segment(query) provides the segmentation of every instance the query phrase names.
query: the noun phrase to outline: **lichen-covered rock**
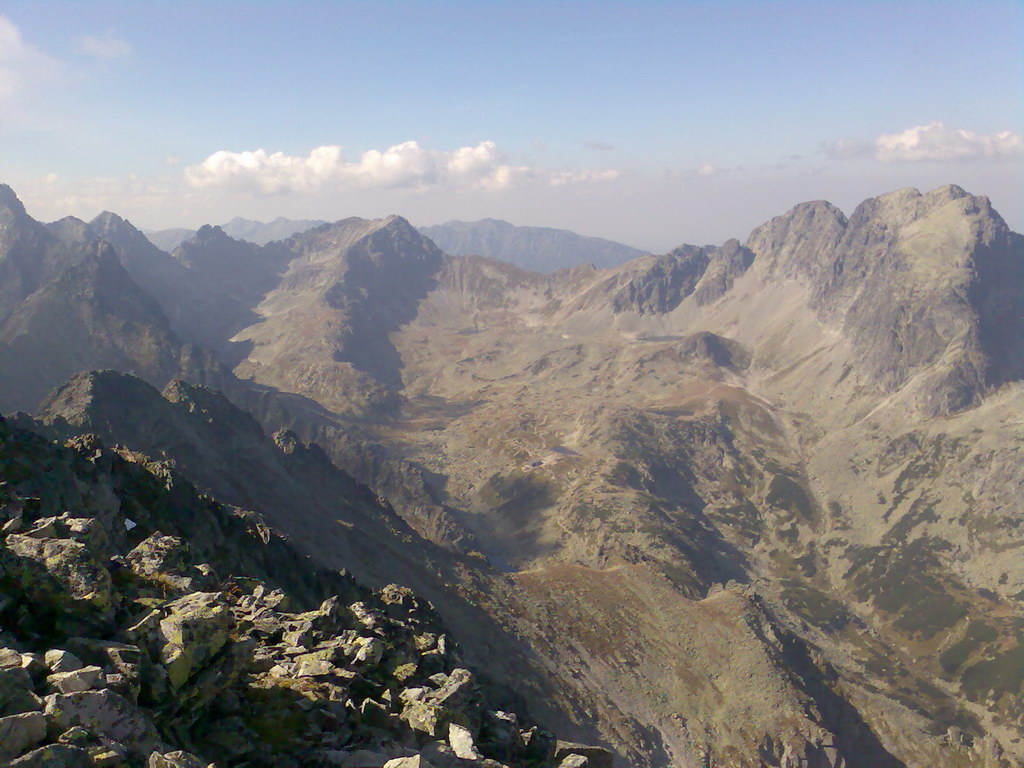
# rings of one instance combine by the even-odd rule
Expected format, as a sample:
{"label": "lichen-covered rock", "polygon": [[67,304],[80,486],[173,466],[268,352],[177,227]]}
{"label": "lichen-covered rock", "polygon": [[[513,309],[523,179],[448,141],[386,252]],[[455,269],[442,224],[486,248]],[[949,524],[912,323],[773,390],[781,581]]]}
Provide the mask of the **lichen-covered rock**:
{"label": "lichen-covered rock", "polygon": [[103,678],[103,669],[97,666],[88,666],[75,670],[64,672],[58,672],[47,677],[47,685],[63,694],[90,690],[96,688]]}
{"label": "lichen-covered rock", "polygon": [[7,536],[5,542],[7,548],[17,557],[42,566],[44,573],[55,579],[62,589],[57,592],[41,578],[42,574],[30,567],[29,563],[23,563],[18,575],[24,580],[22,588],[47,603],[55,603],[62,608],[105,620],[113,607],[113,590],[110,574],[89,551],[84,544],[68,539],[38,539],[23,535],[13,534]]}
{"label": "lichen-covered rock", "polygon": [[6,764],[6,768],[92,768],[92,763],[87,752],[76,747],[60,744],[42,746]]}
{"label": "lichen-covered rock", "polygon": [[61,731],[78,725],[117,742],[130,745],[133,754],[148,756],[160,743],[159,735],[152,722],[128,700],[108,689],[94,691],[86,691],[67,694],[54,694],[46,697],[46,715]]}
{"label": "lichen-covered rock", "polygon": [[206,768],[207,764],[193,754],[180,750],[175,751],[162,754],[155,752],[149,757],[147,764],[147,768]]}
{"label": "lichen-covered rock", "polygon": [[127,554],[126,559],[129,566],[136,575],[173,589],[186,590],[192,586],[191,580],[186,576],[186,572],[191,569],[191,559],[188,546],[180,537],[166,535],[157,531],[145,539]]}
{"label": "lichen-covered rock", "polygon": [[207,593],[201,592],[187,595],[166,605],[167,616],[159,622],[161,642],[160,657],[167,671],[169,682],[173,689],[181,688],[198,668],[208,663],[227,644],[233,621],[233,617],[221,593]]}

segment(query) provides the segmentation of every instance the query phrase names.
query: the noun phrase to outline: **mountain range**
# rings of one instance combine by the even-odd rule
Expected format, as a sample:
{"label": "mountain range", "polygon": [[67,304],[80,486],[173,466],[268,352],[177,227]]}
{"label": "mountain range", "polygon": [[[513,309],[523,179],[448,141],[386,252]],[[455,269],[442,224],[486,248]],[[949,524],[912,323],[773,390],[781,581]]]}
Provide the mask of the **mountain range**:
{"label": "mountain range", "polygon": [[[550,228],[516,226],[502,220],[484,219],[476,222],[453,221],[418,229],[445,252],[452,255],[477,255],[504,261],[525,269],[546,273],[587,264],[600,268],[616,267],[627,261],[648,254],[642,250],[604,239],[579,235],[570,231]],[[237,217],[219,228],[233,238],[261,245],[280,240],[327,223],[321,220],[292,220],[281,217],[267,223]],[[181,228],[146,233],[146,237],[158,248],[170,252],[194,236],[197,231]]]}
{"label": "mountain range", "polygon": [[[59,441],[85,434],[173,464],[205,494],[258,513],[312,559],[374,587],[401,581],[431,601],[474,667],[523,712],[572,739],[607,744],[624,764],[642,766],[1012,766],[1024,761],[1024,571],[1019,496],[1024,483],[1024,241],[982,197],[950,185],[925,193],[908,188],[866,200],[848,216],[825,201],[804,203],[756,228],[747,239],[644,256],[576,238],[566,251],[497,221],[420,232],[400,216],[322,223],[258,245],[208,225],[166,253],[116,214],[44,224],[31,220],[10,188],[0,187],[0,411],[28,411],[13,423]],[[538,258],[536,272],[493,257]]]}

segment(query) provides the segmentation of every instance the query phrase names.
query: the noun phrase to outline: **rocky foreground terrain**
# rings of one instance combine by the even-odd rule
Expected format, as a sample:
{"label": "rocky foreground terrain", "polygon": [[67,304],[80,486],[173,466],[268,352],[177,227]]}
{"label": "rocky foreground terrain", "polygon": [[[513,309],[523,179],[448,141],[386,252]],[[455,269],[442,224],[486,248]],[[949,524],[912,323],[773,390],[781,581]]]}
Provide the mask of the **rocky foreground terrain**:
{"label": "rocky foreground terrain", "polygon": [[[583,266],[543,275],[484,257],[449,255],[402,219],[343,219],[260,246],[207,226],[166,254],[116,215],[40,224],[3,188],[0,212],[0,408],[49,447],[99,438],[125,456],[150,456],[219,501],[254,512],[314,563],[391,595],[399,582],[430,603],[498,712],[515,711],[574,741],[605,744],[624,766],[938,766],[997,768],[1024,764],[1024,574],[1020,501],[1024,477],[1024,238],[1010,231],[987,199],[950,186],[924,193],[905,189],[865,201],[849,216],[823,201],[802,204],[756,229],[744,243],[681,247],[604,270]],[[218,753],[192,724],[167,743],[231,765],[265,758]],[[197,557],[221,576],[243,572],[289,594],[298,588],[204,554]],[[442,747],[410,742],[400,722],[390,741],[441,762]],[[60,649],[53,641],[15,638],[19,655]],[[377,689],[369,697],[402,722],[403,709]],[[104,636],[134,646],[123,620]],[[189,539],[163,523],[143,532]],[[336,631],[363,630],[347,613]],[[482,755],[488,736],[469,728]],[[166,739],[162,714],[146,714]],[[30,674],[37,697],[52,690]],[[314,611],[326,592],[301,607]]]}
{"label": "rocky foreground terrain", "polygon": [[605,749],[558,741],[550,732],[520,722],[515,713],[493,709],[434,610],[410,590],[393,584],[373,593],[342,574],[316,567],[253,514],[227,507],[199,493],[169,465],[122,449],[110,450],[89,436],[58,445],[0,420],[0,622],[0,761],[12,768],[145,765],[154,768],[191,768],[208,764],[264,766],[491,766],[508,765],[611,766],[611,754]]}

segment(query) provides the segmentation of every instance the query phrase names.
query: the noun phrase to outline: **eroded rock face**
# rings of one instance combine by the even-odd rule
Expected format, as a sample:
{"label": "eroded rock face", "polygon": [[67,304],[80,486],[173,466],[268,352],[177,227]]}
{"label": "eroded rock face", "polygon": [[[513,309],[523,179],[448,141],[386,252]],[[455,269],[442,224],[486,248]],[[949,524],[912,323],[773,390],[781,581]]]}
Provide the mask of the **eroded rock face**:
{"label": "eroded rock face", "polygon": [[[0,627],[0,759],[9,766],[88,768],[195,768],[209,765],[302,766],[432,765],[424,755],[433,755],[439,766],[525,766],[518,717],[503,711],[483,717],[485,694],[459,656],[432,607],[409,589],[393,584],[376,593],[353,586],[344,576],[309,572],[310,582],[358,593],[362,599],[347,604],[338,593],[310,603],[306,593],[293,602],[284,591],[241,572],[245,561],[226,553],[270,545],[264,531],[231,526],[231,513],[170,482],[159,467],[113,455],[91,439],[62,449],[0,421],[0,468],[15,464],[32,471],[0,475],[0,491],[8,497],[49,467],[38,510],[56,501],[75,506],[76,520],[111,518],[130,534],[118,540],[85,537],[85,543],[69,538],[84,526],[59,525],[19,506],[21,525],[33,534],[0,533]],[[214,558],[230,577],[222,581],[209,566],[194,559],[202,548],[201,531],[183,523],[177,536],[159,532],[169,519],[154,519],[162,496],[173,497],[177,520],[200,520],[222,532]],[[38,603],[75,609],[74,621],[30,609]],[[553,766],[553,752],[528,761],[531,768]],[[25,559],[39,568],[37,579],[24,579]],[[150,514],[139,514],[144,498]]]}

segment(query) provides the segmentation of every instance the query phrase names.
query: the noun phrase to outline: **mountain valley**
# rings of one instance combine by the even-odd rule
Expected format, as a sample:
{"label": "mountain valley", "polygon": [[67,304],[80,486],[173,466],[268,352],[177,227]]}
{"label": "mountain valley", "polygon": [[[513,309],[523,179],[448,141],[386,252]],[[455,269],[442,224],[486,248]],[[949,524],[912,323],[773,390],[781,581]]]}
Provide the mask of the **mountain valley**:
{"label": "mountain valley", "polygon": [[108,446],[165,462],[218,502],[255,513],[316,563],[379,591],[397,581],[429,600],[496,702],[571,739],[609,746],[622,766],[1002,768],[1024,763],[1024,517],[1024,243],[984,198],[948,185],[925,193],[904,189],[864,201],[849,217],[826,201],[804,203],[720,247],[683,245],[662,256],[595,250],[591,263],[537,272],[481,255],[451,255],[455,247],[398,217],[306,223],[274,240],[253,243],[207,225],[165,252],[116,214],[43,224],[31,219],[10,188],[0,187],[0,408],[12,427],[61,444],[94,434]]}

